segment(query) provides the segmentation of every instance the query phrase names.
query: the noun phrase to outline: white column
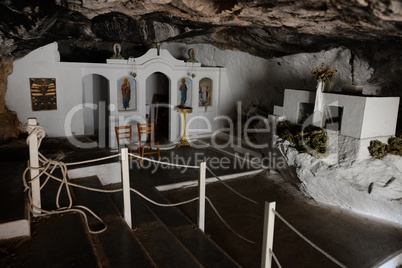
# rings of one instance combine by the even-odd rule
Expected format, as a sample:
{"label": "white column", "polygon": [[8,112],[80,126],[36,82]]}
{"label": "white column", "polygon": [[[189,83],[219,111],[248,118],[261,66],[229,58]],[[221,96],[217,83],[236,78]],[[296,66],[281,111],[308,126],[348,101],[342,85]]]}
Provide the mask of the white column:
{"label": "white column", "polygon": [[199,176],[199,206],[198,225],[199,227],[204,233],[205,229],[205,202],[206,188],[205,184],[206,172],[206,162],[202,162],[200,165]]}
{"label": "white column", "polygon": [[121,151],[121,168],[122,176],[123,198],[123,210],[124,218],[127,224],[131,229],[132,227],[131,207],[130,192],[130,187],[129,168],[129,164],[128,149],[126,148],[122,148]]}
{"label": "white column", "polygon": [[[38,146],[38,136],[35,134],[31,135],[30,134],[28,138],[29,150],[29,166],[31,167],[30,172],[30,178],[31,180],[36,177],[39,173],[39,169]],[[38,208],[41,208],[40,182],[40,177],[35,180],[31,182],[31,194],[33,205]],[[32,128],[31,134],[35,127],[37,126],[37,122],[36,118],[28,118],[28,125]],[[35,212],[40,213],[39,209],[34,209]]]}
{"label": "white column", "polygon": [[314,109],[313,120],[312,124],[318,127],[322,127],[323,111],[323,103],[324,105],[323,97],[324,99],[323,91],[324,83],[322,82],[318,82],[317,86]]}
{"label": "white column", "polygon": [[270,202],[272,203],[265,202],[264,223],[263,237],[262,258],[261,267],[266,268],[270,268],[272,264],[272,257],[271,250],[273,253],[273,247],[274,227],[275,215],[273,211],[274,211],[276,206],[276,202]]}
{"label": "white column", "polygon": [[98,146],[101,148],[105,148],[106,146],[106,105],[105,101],[100,101],[98,105]]}

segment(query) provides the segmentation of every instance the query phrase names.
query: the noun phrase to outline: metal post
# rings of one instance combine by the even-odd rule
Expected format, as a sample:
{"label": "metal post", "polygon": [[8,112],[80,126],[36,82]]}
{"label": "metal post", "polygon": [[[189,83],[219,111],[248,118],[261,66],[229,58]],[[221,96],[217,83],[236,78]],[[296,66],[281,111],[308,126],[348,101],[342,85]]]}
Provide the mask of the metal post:
{"label": "metal post", "polygon": [[[29,135],[28,139],[29,147],[29,166],[31,167],[30,172],[30,176],[31,180],[36,177],[40,173],[38,168],[39,168],[38,145],[38,138],[36,134],[34,135]],[[37,180],[32,181],[31,186],[31,194],[33,205],[38,208],[41,208],[41,204],[40,183],[40,178],[35,179]],[[36,118],[29,118],[28,121],[28,125],[33,127],[37,126],[37,122]],[[39,210],[34,208],[34,212],[40,213],[40,211]],[[32,130],[33,131],[34,127]],[[33,132],[29,133],[30,134]]]}
{"label": "metal post", "polygon": [[126,148],[122,148],[121,151],[121,168],[122,176],[123,198],[123,210],[124,218],[127,224],[130,228],[132,228],[131,207],[130,195],[129,164],[128,149]]}
{"label": "metal post", "polygon": [[276,207],[276,202],[270,202],[272,203],[265,202],[264,223],[263,237],[262,258],[261,267],[266,268],[271,268],[272,262],[272,256],[271,252],[273,251],[273,246],[274,228],[275,216],[274,211]]}
{"label": "metal post", "polygon": [[206,169],[206,162],[202,162],[200,165],[199,178],[199,206],[198,225],[199,227],[204,233],[205,229],[205,199],[206,191],[205,187]]}

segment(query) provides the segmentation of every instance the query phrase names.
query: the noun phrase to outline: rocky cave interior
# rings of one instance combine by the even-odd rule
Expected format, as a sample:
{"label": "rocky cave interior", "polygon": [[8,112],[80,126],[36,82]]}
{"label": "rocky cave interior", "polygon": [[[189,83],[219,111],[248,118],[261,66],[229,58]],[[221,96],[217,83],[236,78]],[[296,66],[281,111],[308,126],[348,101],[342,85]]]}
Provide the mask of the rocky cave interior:
{"label": "rocky cave interior", "polygon": [[[316,83],[311,76],[311,69],[323,63],[338,69],[338,76],[335,83],[339,88],[343,84],[363,85],[363,93],[367,95],[402,97],[402,2],[398,0],[315,0],[286,1],[280,0],[263,1],[169,0],[84,0],[56,0],[52,1],[38,0],[0,0],[0,143],[6,143],[25,134],[17,114],[8,107],[6,101],[6,92],[14,89],[8,87],[7,77],[13,72],[13,63],[33,51],[50,43],[57,42],[61,61],[70,62],[105,63],[113,54],[113,44],[118,43],[123,47],[121,53],[124,58],[140,56],[158,44],[171,51],[176,58],[186,60],[188,48],[195,47],[202,65],[228,67],[229,79],[237,76],[249,79],[238,87],[234,86],[234,104],[239,101],[244,102],[244,117],[256,114],[272,114],[275,105],[282,106],[285,88],[315,89]],[[253,77],[253,72],[247,68],[268,68],[265,78]],[[396,133],[402,133],[402,107],[400,103]],[[235,110],[227,112],[231,117]]]}
{"label": "rocky cave interior", "polygon": [[[348,58],[342,60],[350,63],[346,68],[350,72],[342,77],[344,83],[362,82],[375,87],[369,94],[388,96],[402,96],[401,40],[402,36],[402,5],[400,1],[394,0],[381,1],[369,0],[340,1],[336,0],[310,1],[215,1],[207,0],[187,1],[165,0],[135,1],[76,1],[68,0],[46,1],[21,1],[3,0],[0,4],[0,34],[1,52],[0,99],[0,140],[5,141],[10,138],[17,137],[20,133],[17,115],[8,109],[5,100],[7,89],[7,77],[13,70],[13,62],[40,47],[55,41],[58,43],[61,60],[75,62],[103,62],[113,54],[111,47],[115,42],[123,45],[122,57],[139,56],[158,43],[166,44],[173,43],[211,45],[220,50],[240,51],[270,61],[277,61],[279,69],[281,60],[293,55],[308,55],[340,48],[349,51]],[[280,88],[269,84],[258,89],[276,96],[256,103],[266,111],[272,112],[273,105],[281,105],[283,101],[283,89],[290,85],[282,83]],[[288,83],[300,82],[302,87],[309,85],[314,88],[311,77],[298,77],[296,63],[289,67],[290,78]],[[359,78],[357,67],[352,62],[358,60],[367,64],[359,68],[368,73]],[[398,129],[402,128],[400,115]],[[335,62],[323,62],[330,65]],[[276,81],[274,75],[270,81]],[[256,93],[255,100],[260,97]]]}

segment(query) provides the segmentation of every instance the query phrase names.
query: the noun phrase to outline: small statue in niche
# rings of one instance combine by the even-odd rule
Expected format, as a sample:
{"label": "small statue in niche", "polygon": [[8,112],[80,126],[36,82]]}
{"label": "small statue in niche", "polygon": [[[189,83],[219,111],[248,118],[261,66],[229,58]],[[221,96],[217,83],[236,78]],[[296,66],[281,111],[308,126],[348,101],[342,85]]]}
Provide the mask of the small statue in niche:
{"label": "small statue in niche", "polygon": [[192,48],[191,47],[188,51],[189,60],[188,58],[187,62],[194,62],[192,63],[198,62],[195,58],[195,50]]}
{"label": "small statue in niche", "polygon": [[123,59],[123,58],[120,53],[121,53],[121,48],[120,44],[117,44],[117,43],[113,45],[114,56],[113,54],[112,59]]}

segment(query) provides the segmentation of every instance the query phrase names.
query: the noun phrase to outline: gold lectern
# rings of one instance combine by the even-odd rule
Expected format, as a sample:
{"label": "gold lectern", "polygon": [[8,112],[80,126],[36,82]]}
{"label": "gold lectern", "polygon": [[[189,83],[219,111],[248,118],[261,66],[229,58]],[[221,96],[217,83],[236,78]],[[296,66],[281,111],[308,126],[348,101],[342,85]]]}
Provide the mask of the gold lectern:
{"label": "gold lectern", "polygon": [[193,109],[190,107],[185,107],[177,106],[176,109],[178,112],[183,114],[183,135],[179,145],[179,147],[182,146],[191,146],[189,142],[187,140],[186,134],[186,130],[187,120],[186,119],[187,113],[192,113]]}

